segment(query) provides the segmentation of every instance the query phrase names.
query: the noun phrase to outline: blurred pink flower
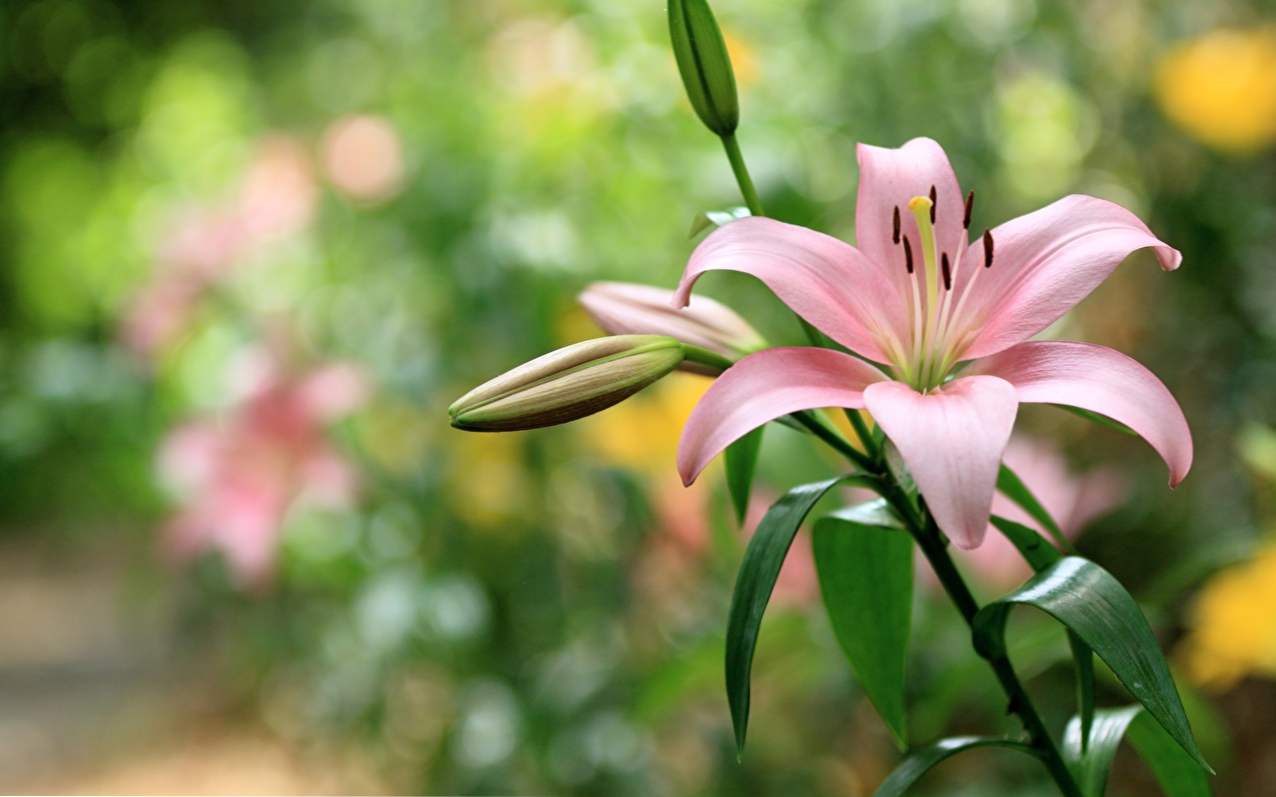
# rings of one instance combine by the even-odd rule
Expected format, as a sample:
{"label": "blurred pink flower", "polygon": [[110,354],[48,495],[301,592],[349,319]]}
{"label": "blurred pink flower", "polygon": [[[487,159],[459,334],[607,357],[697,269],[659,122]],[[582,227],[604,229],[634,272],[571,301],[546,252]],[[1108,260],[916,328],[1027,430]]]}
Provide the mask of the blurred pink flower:
{"label": "blurred pink flower", "polygon": [[229,272],[234,265],[265,243],[297,233],[311,221],[318,198],[307,154],[301,143],[280,134],[263,138],[233,197],[222,206],[190,210],[179,214],[158,245],[150,279],[136,293],[124,317],[122,335],[125,344],[140,354],[151,355],[173,340],[187,326],[206,290]]}
{"label": "blurred pink flower", "polygon": [[308,152],[300,142],[286,135],[274,134],[262,139],[242,181],[232,207],[241,229],[241,251],[269,240],[296,234],[310,222],[316,208],[318,193]]}
{"label": "blurred pink flower", "polygon": [[160,456],[161,475],[184,497],[184,504],[166,527],[167,546],[181,560],[209,550],[221,551],[240,586],[255,587],[267,582],[274,569],[280,533],[287,512],[296,501],[333,508],[348,506],[356,494],[357,476],[350,464],[331,446],[324,434],[327,424],[355,410],[365,400],[367,389],[364,379],[352,364],[331,363],[302,374],[287,373],[273,360],[266,367],[256,366],[242,397],[224,416],[197,419],[174,430],[163,444]]}
{"label": "blurred pink flower", "polygon": [[388,120],[380,116],[359,115],[345,117],[332,124],[324,134],[322,146],[322,161],[328,177],[336,188],[354,199],[372,202],[385,200],[397,193],[401,187],[404,174],[402,147],[398,133]]}
{"label": "blurred pink flower", "polygon": [[[1002,461],[1016,473],[1048,511],[1067,537],[1073,538],[1090,522],[1118,506],[1126,490],[1126,482],[1115,469],[1104,467],[1081,474],[1072,472],[1061,454],[1045,442],[1017,435],[1008,445]],[[968,564],[976,577],[990,588],[1004,591],[1022,582],[1031,574],[1031,570],[1011,543],[989,524],[984,544],[972,551],[960,553],[959,559]],[[1049,538],[1045,529],[1015,503],[997,492],[992,505],[992,513],[1031,527]],[[923,567],[927,582],[935,583],[928,567]]]}

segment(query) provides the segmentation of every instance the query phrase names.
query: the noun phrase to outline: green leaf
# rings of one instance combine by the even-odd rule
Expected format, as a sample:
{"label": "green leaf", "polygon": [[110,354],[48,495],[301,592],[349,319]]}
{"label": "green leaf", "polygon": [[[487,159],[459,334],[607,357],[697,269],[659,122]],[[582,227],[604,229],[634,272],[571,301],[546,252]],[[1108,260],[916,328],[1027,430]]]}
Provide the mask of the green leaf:
{"label": "green leaf", "polygon": [[748,217],[752,214],[747,207],[740,206],[722,210],[714,210],[702,212],[694,217],[689,232],[689,237],[694,238],[710,227],[720,227],[733,221]]}
{"label": "green leaf", "polygon": [[1095,698],[1093,652],[1075,632],[1069,629],[1068,640],[1076,668],[1075,672],[1077,699],[1083,752],[1086,748],[1095,716]]}
{"label": "green leaf", "polygon": [[750,676],[752,661],[762,618],[785,557],[802,522],[819,500],[837,484],[856,481],[867,487],[871,482],[860,477],[844,476],[793,488],[770,508],[750,540],[738,572],[730,608],[726,638],[725,672],[726,688],[738,750],[742,752],[746,735],[750,697]]}
{"label": "green leaf", "polygon": [[764,425],[745,435],[727,447],[725,454],[726,481],[738,523],[743,525],[748,507],[752,484],[763,435]]}
{"label": "green leaf", "polygon": [[1005,652],[1005,621],[1013,605],[1032,605],[1051,615],[1073,632],[1106,663],[1116,677],[1183,749],[1203,767],[1209,769],[1195,742],[1179,696],[1156,639],[1134,600],[1113,576],[1094,563],[1079,557],[1065,557],[1038,574],[1017,590],[980,610],[973,620],[973,641],[977,651],[987,659]]}
{"label": "green leaf", "polygon": [[1148,713],[1142,711],[1126,732],[1132,745],[1152,771],[1158,782],[1168,797],[1208,797],[1211,793],[1207,774],[1196,762],[1186,755],[1182,749]]}
{"label": "green leaf", "polygon": [[1040,572],[1061,559],[1063,555],[1034,529],[1003,517],[995,515],[991,517],[991,524],[1012,543],[1034,572]]}
{"label": "green leaf", "polygon": [[1026,744],[1004,738],[968,736],[947,738],[912,752],[898,765],[876,790],[873,797],[900,797],[934,766],[954,755],[969,750],[984,747],[999,747],[1037,757],[1036,751]]}
{"label": "green leaf", "polygon": [[1097,424],[1102,425],[1131,436],[1138,436],[1136,432],[1125,424],[1103,415],[1077,407],[1063,404],[1055,404],[1054,406]]}
{"label": "green leaf", "polygon": [[1088,737],[1084,735],[1080,718],[1075,716],[1067,726],[1064,739],[1064,755],[1072,763],[1085,797],[1103,797],[1114,757],[1123,738],[1128,737],[1131,743],[1150,768],[1168,797],[1209,797],[1210,789],[1206,774],[1151,717],[1141,705],[1097,711]]}
{"label": "green leaf", "polygon": [[1017,475],[1006,465],[1002,464],[999,471],[996,489],[1023,509],[1047,531],[1061,550],[1071,553],[1073,549],[1071,544],[1049,513]]}
{"label": "green leaf", "polygon": [[[1029,527],[999,516],[992,516],[991,522],[1019,551],[1035,572],[1040,572],[1062,559],[1062,554],[1036,531]],[[1070,629],[1068,638],[1076,668],[1077,699],[1083,729],[1088,729],[1094,713],[1094,675],[1092,650]],[[1082,734],[1083,746],[1089,734]]]}
{"label": "green leaf", "polygon": [[857,508],[820,519],[815,525],[812,540],[816,568],[823,598],[833,630],[863,689],[903,750],[907,747],[905,703],[905,669],[910,631],[913,590],[912,538],[900,528],[878,522],[863,522],[855,518],[873,517]]}

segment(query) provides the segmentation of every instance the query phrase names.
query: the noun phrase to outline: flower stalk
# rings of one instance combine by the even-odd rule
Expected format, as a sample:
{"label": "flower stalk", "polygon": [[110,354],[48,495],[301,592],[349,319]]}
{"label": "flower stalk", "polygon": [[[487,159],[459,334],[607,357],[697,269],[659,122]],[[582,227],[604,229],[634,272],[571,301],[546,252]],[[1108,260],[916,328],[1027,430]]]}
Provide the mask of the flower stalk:
{"label": "flower stalk", "polygon": [[[877,484],[879,494],[884,498],[918,545],[945,591],[968,627],[973,628],[973,620],[980,607],[948,552],[947,543],[923,501],[915,503],[879,460],[865,468]],[[1082,792],[1029,695],[1018,678],[1012,664],[1005,653],[985,657],[1007,699],[1008,713],[1017,716],[1027,734],[1030,745],[1044,765],[1064,797],[1082,797]],[[830,442],[832,446],[863,468],[862,455],[854,456]]]}

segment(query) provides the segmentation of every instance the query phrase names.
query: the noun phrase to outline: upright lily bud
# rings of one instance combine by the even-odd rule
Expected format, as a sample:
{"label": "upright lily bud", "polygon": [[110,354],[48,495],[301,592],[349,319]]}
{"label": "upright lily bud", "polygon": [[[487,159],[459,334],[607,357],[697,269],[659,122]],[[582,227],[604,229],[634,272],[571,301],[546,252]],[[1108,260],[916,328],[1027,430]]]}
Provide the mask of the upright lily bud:
{"label": "upright lily bud", "polygon": [[712,132],[723,137],[732,135],[738,125],[739,115],[736,85],[725,41],[706,0],[668,0],[668,20],[673,50],[687,95],[697,115]]}
{"label": "upright lily bud", "polygon": [[[702,348],[733,360],[765,346],[765,341],[748,323],[728,307],[704,296],[692,295],[688,307],[680,309],[674,306],[674,292],[659,288],[637,284],[617,282],[600,282],[589,285],[577,298],[585,310],[604,331],[610,334],[652,334],[667,335],[687,344]],[[703,369],[690,361],[684,361],[680,368],[699,372]]]}
{"label": "upright lily bud", "polygon": [[448,409],[453,427],[473,431],[511,431],[557,425],[590,415],[620,402],[671,372],[684,360],[684,346],[673,338],[655,335],[621,335],[594,339],[571,345],[539,357],[475,388],[452,404]]}

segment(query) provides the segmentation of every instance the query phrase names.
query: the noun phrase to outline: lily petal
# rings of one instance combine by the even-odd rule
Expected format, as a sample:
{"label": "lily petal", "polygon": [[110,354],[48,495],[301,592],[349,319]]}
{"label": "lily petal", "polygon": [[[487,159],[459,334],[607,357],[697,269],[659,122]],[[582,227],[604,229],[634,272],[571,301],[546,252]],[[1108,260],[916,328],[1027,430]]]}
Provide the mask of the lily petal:
{"label": "lily petal", "polygon": [[907,308],[893,284],[881,279],[880,272],[857,249],[835,238],[809,229],[761,217],[750,217],[724,225],[713,232],[693,251],[674,298],[678,306],[687,306],[694,283],[705,271],[730,270],[749,274],[761,280],[782,301],[812,325],[841,344],[871,360],[883,362],[891,360],[879,343],[884,334],[901,340],[907,325]]}
{"label": "lily petal", "polygon": [[603,330],[610,335],[635,334],[653,334],[666,335],[729,357],[761,348],[766,344],[759,334],[742,318],[728,307],[710,298],[702,296],[691,297],[689,307],[680,310],[672,306],[674,291],[647,285],[619,282],[594,282],[578,296],[579,303]]}
{"label": "lily petal", "polygon": [[1189,471],[1193,457],[1193,442],[1185,416],[1171,393],[1155,375],[1127,355],[1100,345],[1058,341],[1038,341],[1023,343],[973,365],[978,372],[999,377],[1014,385],[1020,401],[1063,404],[1096,412],[1126,425],[1143,437],[1163,459],[1170,470],[1170,487],[1177,486]]}
{"label": "lily petal", "polygon": [[927,196],[933,186],[936,192],[935,221],[936,244],[941,252],[946,252],[954,261],[967,241],[963,225],[964,201],[957,178],[942,147],[930,138],[914,138],[899,148],[885,148],[862,144],[857,145],[859,172],[856,211],[856,239],[859,249],[872,261],[889,272],[889,278],[901,284],[907,283],[907,276],[901,247],[893,242],[893,216],[897,207],[901,215],[901,233],[910,237],[915,252],[921,241],[915,220],[906,206],[913,196]]}
{"label": "lily petal", "polygon": [[[971,313],[966,314],[977,333],[964,357],[975,358],[991,355],[1023,341],[1047,327],[1092,292],[1133,251],[1151,246],[1163,269],[1176,270],[1183,255],[1157,238],[1133,213],[1112,202],[1084,195],[1071,195],[1035,212],[1012,220],[992,230],[994,260],[973,289]],[[971,264],[984,264],[982,240],[973,242],[967,256]]]}
{"label": "lily petal", "polygon": [[678,470],[685,484],[689,485],[715,456],[737,439],[765,423],[796,411],[827,407],[863,408],[863,388],[887,377],[871,365],[849,355],[829,349],[792,347],[763,350],[743,358],[718,377],[696,406],[684,427],[677,455]]}
{"label": "lily petal", "polygon": [[1018,405],[1014,386],[997,377],[981,375],[958,378],[933,393],[921,394],[902,382],[882,382],[868,386],[863,395],[867,409],[898,449],[941,530],[962,549],[973,549],[982,542],[988,523],[999,465],[1013,426]]}

